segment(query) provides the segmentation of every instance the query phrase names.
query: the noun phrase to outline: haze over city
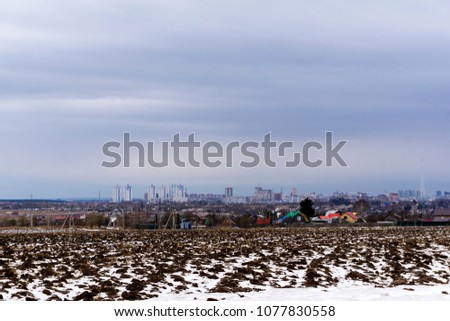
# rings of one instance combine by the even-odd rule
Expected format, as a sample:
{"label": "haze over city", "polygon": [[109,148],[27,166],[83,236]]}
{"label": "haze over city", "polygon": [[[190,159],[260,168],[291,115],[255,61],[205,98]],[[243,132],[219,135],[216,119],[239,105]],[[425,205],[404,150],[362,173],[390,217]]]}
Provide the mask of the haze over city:
{"label": "haze over city", "polygon": [[[328,194],[338,191],[359,191],[374,194],[402,189],[419,189],[423,172],[427,192],[432,196],[436,190],[450,190],[449,150],[450,24],[450,8],[446,1],[380,1],[373,3],[324,1],[314,2],[227,1],[222,3],[165,1],[99,1],[66,3],[47,1],[45,6],[35,1],[3,1],[0,5],[0,110],[2,122],[0,129],[0,198],[47,198],[96,197],[99,191],[105,197],[111,197],[112,186],[132,184],[136,195],[143,195],[150,184],[184,184],[190,192],[223,193],[225,187],[234,186],[235,193],[250,195],[258,184],[275,190],[297,188],[300,193],[313,192]],[[308,141],[324,142],[326,131],[333,131],[335,141],[349,140],[340,153],[349,166],[308,168],[304,166],[293,168],[259,166],[255,168],[153,167],[103,168],[102,145],[108,141],[121,141],[124,132],[130,133],[133,140],[141,142],[155,141],[157,147],[179,132],[182,139],[194,132],[200,141],[214,140],[226,144],[232,141],[260,141],[269,131],[276,142],[292,141],[297,147]]]}

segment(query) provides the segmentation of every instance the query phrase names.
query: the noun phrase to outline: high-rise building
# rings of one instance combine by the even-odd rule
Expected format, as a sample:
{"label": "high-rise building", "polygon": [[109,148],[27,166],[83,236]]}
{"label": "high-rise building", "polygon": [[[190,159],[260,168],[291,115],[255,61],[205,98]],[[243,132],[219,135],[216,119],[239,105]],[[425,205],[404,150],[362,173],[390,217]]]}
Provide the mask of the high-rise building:
{"label": "high-rise building", "polygon": [[273,200],[273,191],[269,189],[263,189],[260,187],[255,187],[254,197],[254,201],[257,202],[272,202]]}
{"label": "high-rise building", "polygon": [[124,199],[125,202],[131,202],[132,200],[132,188],[131,186],[127,184],[125,188],[125,192]]}
{"label": "high-rise building", "polygon": [[229,187],[225,188],[225,198],[228,199],[232,198],[233,196],[233,189],[232,187]]}
{"label": "high-rise building", "polygon": [[163,185],[161,185],[161,187],[159,189],[158,197],[158,201],[164,201],[168,200],[168,198],[167,187]]}
{"label": "high-rise building", "polygon": [[298,191],[296,187],[293,187],[290,195],[290,202],[293,203],[298,203],[300,200],[298,193]]}
{"label": "high-rise building", "polygon": [[418,190],[399,190],[398,192],[400,199],[406,200],[411,199],[419,199],[420,197],[420,191]]}
{"label": "high-rise building", "polygon": [[280,192],[275,192],[273,195],[273,200],[276,202],[282,202],[282,193]]}
{"label": "high-rise building", "polygon": [[122,201],[122,190],[120,186],[116,185],[113,189],[112,197],[112,201],[115,203],[118,203]]}
{"label": "high-rise building", "polygon": [[173,184],[175,185],[171,185],[169,189],[169,201],[174,202],[185,202],[187,201],[187,197],[186,188],[182,185],[181,184],[177,185]]}
{"label": "high-rise building", "polygon": [[153,184],[151,185],[150,185],[148,193],[148,202],[153,204],[157,202],[156,200],[157,198],[156,188]]}
{"label": "high-rise building", "polygon": [[148,202],[152,204],[156,204],[162,202],[187,202],[187,189],[183,185],[179,184],[174,184],[168,187],[161,185],[158,189],[153,184],[149,187],[148,194]]}

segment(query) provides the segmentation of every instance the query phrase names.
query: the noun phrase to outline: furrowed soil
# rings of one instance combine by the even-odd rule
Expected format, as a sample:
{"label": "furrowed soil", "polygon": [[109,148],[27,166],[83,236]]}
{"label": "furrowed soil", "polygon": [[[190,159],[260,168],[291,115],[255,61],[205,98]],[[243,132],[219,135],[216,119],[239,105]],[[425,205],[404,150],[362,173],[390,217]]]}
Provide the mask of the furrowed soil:
{"label": "furrowed soil", "polygon": [[424,285],[447,285],[450,279],[450,229],[442,227],[323,227],[319,228],[265,229],[231,229],[176,231],[39,231],[25,233],[21,231],[0,231],[0,300],[147,300],[170,294],[176,294],[190,296],[223,293],[235,293],[243,298],[246,293],[264,291],[273,288],[329,288],[344,284],[367,285],[383,288],[402,286],[412,291],[411,286]]}

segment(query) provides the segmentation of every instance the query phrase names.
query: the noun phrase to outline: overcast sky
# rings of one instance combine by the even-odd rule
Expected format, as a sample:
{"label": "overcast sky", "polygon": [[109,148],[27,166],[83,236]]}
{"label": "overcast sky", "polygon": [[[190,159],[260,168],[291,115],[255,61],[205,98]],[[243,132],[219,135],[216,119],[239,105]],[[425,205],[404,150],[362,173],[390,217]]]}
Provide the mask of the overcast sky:
{"label": "overcast sky", "polygon": [[[263,1],[137,1],[124,0],[68,1],[16,1],[0,0],[0,198],[44,198],[97,196],[99,189],[104,197],[110,197],[112,186],[130,184],[135,187],[135,197],[142,197],[147,185],[182,183],[192,192],[223,192],[224,187],[233,185],[238,193],[249,194],[255,185],[288,191],[295,186],[302,192],[365,191],[371,193],[419,188],[422,167],[428,194],[434,194],[437,189],[450,190],[450,4],[447,0],[437,1]],[[324,143],[325,131],[333,131],[335,140],[349,140],[340,153],[349,166],[311,169],[301,166],[292,169],[259,167],[254,169],[230,168],[124,168],[101,168],[103,142],[121,139],[124,132],[130,132],[132,139],[142,142],[170,140],[178,131],[183,139],[193,131],[202,142],[214,139],[226,143],[232,141],[261,140],[268,131],[276,141],[293,141],[298,147],[311,139]]]}

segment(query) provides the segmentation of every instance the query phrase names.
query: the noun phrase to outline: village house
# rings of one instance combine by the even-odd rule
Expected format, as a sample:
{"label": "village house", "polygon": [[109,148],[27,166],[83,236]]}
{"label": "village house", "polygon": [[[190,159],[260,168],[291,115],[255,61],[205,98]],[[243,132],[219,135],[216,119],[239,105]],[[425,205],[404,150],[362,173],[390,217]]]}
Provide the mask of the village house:
{"label": "village house", "polygon": [[348,223],[353,223],[357,222],[359,218],[358,217],[355,212],[346,212],[340,216],[340,220],[342,221],[346,221]]}
{"label": "village house", "polygon": [[433,221],[436,222],[450,222],[450,209],[448,208],[436,208],[433,213]]}

